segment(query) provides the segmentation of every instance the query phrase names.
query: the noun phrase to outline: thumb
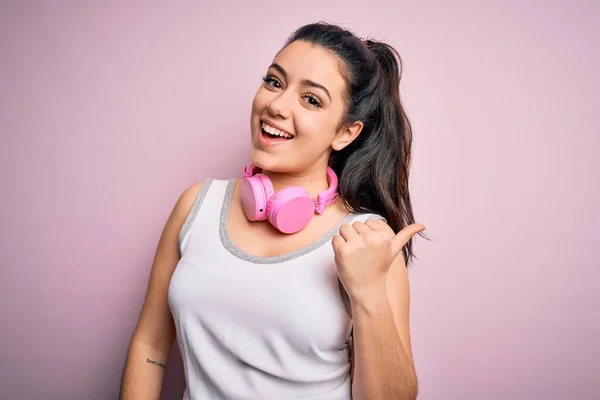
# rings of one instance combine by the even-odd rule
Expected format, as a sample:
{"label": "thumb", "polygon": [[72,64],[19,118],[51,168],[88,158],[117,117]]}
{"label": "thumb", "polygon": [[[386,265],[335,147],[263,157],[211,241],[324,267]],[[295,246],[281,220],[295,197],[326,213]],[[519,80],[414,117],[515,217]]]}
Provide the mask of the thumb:
{"label": "thumb", "polygon": [[425,230],[425,226],[423,224],[416,223],[409,225],[396,234],[392,239],[392,250],[396,256],[414,235]]}

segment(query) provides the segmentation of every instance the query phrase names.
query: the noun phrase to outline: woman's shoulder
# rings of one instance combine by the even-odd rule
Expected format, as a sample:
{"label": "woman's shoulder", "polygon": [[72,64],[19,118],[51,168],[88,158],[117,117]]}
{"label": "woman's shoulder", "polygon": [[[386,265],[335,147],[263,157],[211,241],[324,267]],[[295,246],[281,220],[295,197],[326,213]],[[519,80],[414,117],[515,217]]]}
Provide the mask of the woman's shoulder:
{"label": "woman's shoulder", "polygon": [[196,197],[204,190],[206,190],[211,186],[217,184],[226,185],[233,182],[238,180],[235,178],[222,178],[206,177],[201,180],[189,185],[180,195],[179,200],[183,205],[191,205]]}
{"label": "woman's shoulder", "polygon": [[199,197],[206,193],[210,187],[217,184],[225,186],[236,181],[236,178],[219,178],[207,177],[190,185],[180,194],[174,208],[182,215],[188,215],[192,208],[195,202],[197,202]]}
{"label": "woman's shoulder", "polygon": [[179,197],[174,207],[174,213],[178,219],[180,219],[182,223],[186,218],[192,208],[195,201],[198,195],[202,189],[211,179],[205,179],[194,183],[185,188]]}

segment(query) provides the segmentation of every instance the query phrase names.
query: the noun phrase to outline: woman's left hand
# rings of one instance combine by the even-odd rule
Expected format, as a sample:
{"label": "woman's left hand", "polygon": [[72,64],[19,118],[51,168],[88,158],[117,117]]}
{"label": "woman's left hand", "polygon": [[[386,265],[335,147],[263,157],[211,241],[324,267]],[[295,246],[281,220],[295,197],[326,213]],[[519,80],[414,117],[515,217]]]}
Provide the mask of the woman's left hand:
{"label": "woman's left hand", "polygon": [[396,234],[384,220],[378,219],[365,222],[356,222],[351,225],[345,224],[341,227],[339,233],[333,237],[332,241],[339,277],[351,301],[361,297],[370,291],[384,289],[387,273],[391,265],[403,248],[414,235],[424,230],[424,224],[412,224],[406,227]]}

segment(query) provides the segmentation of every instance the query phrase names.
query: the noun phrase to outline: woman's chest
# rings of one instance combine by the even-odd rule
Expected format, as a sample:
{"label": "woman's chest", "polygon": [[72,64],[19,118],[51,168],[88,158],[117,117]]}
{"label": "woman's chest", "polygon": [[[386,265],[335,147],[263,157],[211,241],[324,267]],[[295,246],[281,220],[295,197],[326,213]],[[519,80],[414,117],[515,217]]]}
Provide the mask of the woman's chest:
{"label": "woman's chest", "polygon": [[182,321],[194,321],[198,328],[207,330],[223,339],[232,348],[245,341],[242,336],[276,335],[289,347],[309,353],[338,350],[346,345],[350,331],[350,320],[343,304],[332,252],[324,248],[318,252],[294,259],[281,264],[257,265],[222,254],[223,258],[215,255],[220,252],[206,249],[202,257],[195,260],[189,257],[182,259],[175,271],[169,289],[169,300],[175,319]]}

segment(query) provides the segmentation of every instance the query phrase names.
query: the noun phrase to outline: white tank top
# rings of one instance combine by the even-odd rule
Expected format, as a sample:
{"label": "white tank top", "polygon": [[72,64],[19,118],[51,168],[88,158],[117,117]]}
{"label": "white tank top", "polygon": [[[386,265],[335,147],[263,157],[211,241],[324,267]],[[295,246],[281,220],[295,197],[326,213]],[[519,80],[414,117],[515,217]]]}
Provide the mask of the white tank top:
{"label": "white tank top", "polygon": [[260,257],[248,254],[232,243],[227,232],[228,216],[236,180],[218,180],[208,179],[204,183],[182,228],[179,239],[181,257],[170,282],[168,298],[175,324],[178,344],[183,359],[186,381],[184,400],[255,399],[279,400],[302,398],[336,400],[351,400],[350,364],[348,343],[351,332],[351,323],[340,294],[331,240],[343,223],[369,219],[374,214],[351,214],[316,242],[298,250],[277,257]]}

